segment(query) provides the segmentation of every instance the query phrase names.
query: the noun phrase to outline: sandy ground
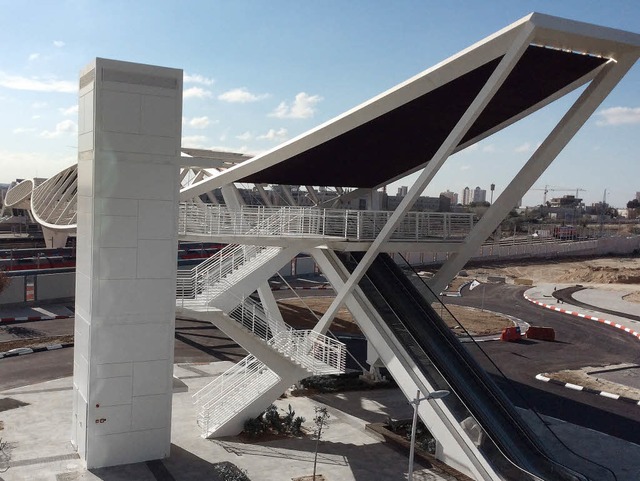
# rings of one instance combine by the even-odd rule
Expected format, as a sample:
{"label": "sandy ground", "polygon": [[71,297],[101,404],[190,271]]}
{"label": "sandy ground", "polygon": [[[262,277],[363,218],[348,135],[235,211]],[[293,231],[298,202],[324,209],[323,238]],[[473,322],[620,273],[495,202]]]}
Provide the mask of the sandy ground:
{"label": "sandy ground", "polygon": [[[453,314],[453,318],[445,313],[441,315],[450,327],[463,334],[456,319],[462,324],[471,335],[484,335],[500,333],[503,328],[514,325],[510,319],[497,313],[463,306],[448,305],[446,309]],[[300,299],[285,299],[278,302],[285,322],[299,329],[311,329],[332,303],[333,297],[322,296],[324,297],[307,297]],[[329,329],[333,332],[352,333],[356,334],[360,332],[355,320],[347,308],[341,308]],[[435,310],[439,310],[439,306],[434,306]]]}
{"label": "sandy ground", "polygon": [[496,263],[471,267],[465,270],[470,278],[477,278],[481,281],[488,276],[504,276],[507,283],[512,283],[517,279],[531,279],[534,283],[582,284],[588,287],[612,290],[633,290],[633,293],[624,297],[627,301],[640,303],[640,257],[609,257],[605,258],[591,258],[569,259],[543,263],[525,262],[517,264]]}

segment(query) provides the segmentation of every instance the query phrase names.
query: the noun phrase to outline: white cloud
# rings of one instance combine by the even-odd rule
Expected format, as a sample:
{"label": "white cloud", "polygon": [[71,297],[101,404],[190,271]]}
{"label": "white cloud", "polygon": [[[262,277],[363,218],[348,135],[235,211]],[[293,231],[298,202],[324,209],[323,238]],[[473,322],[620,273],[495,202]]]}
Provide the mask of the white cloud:
{"label": "white cloud", "polygon": [[482,152],[489,153],[495,153],[497,150],[495,146],[496,145],[490,144],[486,145],[485,144],[482,148]]}
{"label": "white cloud", "polygon": [[31,107],[34,109],[43,109],[47,107],[49,105],[45,102],[35,102],[31,104]]}
{"label": "white cloud", "polygon": [[471,169],[471,166],[469,165],[462,165],[459,170],[462,171],[466,171]]}
{"label": "white cloud", "polygon": [[214,85],[214,79],[208,78],[198,74],[190,74],[184,73],[183,78],[184,83],[193,83],[205,85]]}
{"label": "white cloud", "polygon": [[231,103],[246,103],[258,101],[268,97],[268,94],[261,94],[257,95],[249,92],[246,88],[243,87],[239,88],[233,89],[219,95],[218,98],[220,100]]}
{"label": "white cloud", "polygon": [[526,142],[522,144],[514,149],[515,152],[518,153],[525,153],[531,151],[532,146],[531,145],[529,142]]}
{"label": "white cloud", "polygon": [[269,116],[280,118],[285,118],[304,119],[312,117],[315,112],[315,107],[323,98],[317,95],[309,95],[304,92],[301,92],[296,95],[294,102],[290,105],[286,102],[281,102],[278,106]]}
{"label": "white cloud", "polygon": [[43,131],[39,136],[50,139],[59,137],[64,134],[73,134],[77,132],[77,124],[71,120],[64,120],[57,124],[54,131]]}
{"label": "white cloud", "polygon": [[65,46],[66,45],[64,41],[56,40],[54,42],[53,40],[53,45],[58,48],[61,48]]}
{"label": "white cloud", "polygon": [[640,123],[640,107],[636,108],[624,107],[614,107],[605,109],[597,113],[603,119],[596,122],[599,126],[611,125],[632,124]]}
{"label": "white cloud", "polygon": [[275,129],[270,129],[266,134],[258,136],[257,139],[261,140],[265,140],[281,142],[288,138],[288,132],[286,128],[281,128],[276,131]]}
{"label": "white cloud", "polygon": [[244,141],[251,140],[252,138],[252,136],[250,132],[248,131],[236,136],[236,140],[237,139]]}
{"label": "white cloud", "polygon": [[67,108],[60,108],[59,110],[64,116],[74,115],[78,113],[78,106],[77,104]]}
{"label": "white cloud", "polygon": [[183,93],[183,99],[192,98],[197,98],[201,99],[206,98],[211,98],[213,94],[209,91],[198,87],[192,87],[187,89]]}
{"label": "white cloud", "polygon": [[40,56],[40,54],[38,53],[33,53],[29,55],[28,59],[29,61],[33,61],[37,60]]}
{"label": "white cloud", "polygon": [[20,128],[16,128],[11,131],[15,134],[19,134],[24,133],[33,132],[37,129],[33,128],[26,128],[18,127]]}
{"label": "white cloud", "polygon": [[182,145],[186,147],[197,148],[204,148],[204,146],[207,141],[208,140],[206,136],[198,135],[191,136],[182,136]]}
{"label": "white cloud", "polygon": [[11,89],[44,92],[77,93],[78,89],[77,83],[73,82],[53,79],[27,78],[22,76],[10,75],[0,71],[0,86]]}
{"label": "white cloud", "polygon": [[195,128],[199,129],[203,129],[207,127],[210,123],[210,119],[206,116],[202,116],[204,117],[196,117],[192,118],[189,122],[189,126]]}

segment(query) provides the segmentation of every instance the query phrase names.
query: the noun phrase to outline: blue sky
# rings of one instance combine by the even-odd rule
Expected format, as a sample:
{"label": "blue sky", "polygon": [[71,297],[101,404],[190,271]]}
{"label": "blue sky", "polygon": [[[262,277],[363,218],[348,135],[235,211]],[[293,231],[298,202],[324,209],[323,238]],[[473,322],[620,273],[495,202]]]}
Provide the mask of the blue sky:
{"label": "blue sky", "polygon": [[[231,1],[138,1],[44,0],[27,2],[0,0],[0,182],[37,176],[47,177],[75,162],[77,139],[77,81],[79,71],[96,56],[184,69],[183,146],[258,153],[306,131],[401,82],[534,11],[640,33],[640,2],[634,1],[434,1]],[[549,197],[579,192],[588,204],[602,200],[621,208],[640,190],[640,68],[637,64],[534,186],[541,189],[550,185]],[[496,185],[494,200],[575,98],[575,93],[450,159],[425,193],[434,196],[447,189],[460,193],[465,186],[489,189],[491,182]],[[533,205],[542,203],[542,190],[527,193],[523,204]],[[391,194],[399,184],[410,185],[410,179],[391,185]]]}

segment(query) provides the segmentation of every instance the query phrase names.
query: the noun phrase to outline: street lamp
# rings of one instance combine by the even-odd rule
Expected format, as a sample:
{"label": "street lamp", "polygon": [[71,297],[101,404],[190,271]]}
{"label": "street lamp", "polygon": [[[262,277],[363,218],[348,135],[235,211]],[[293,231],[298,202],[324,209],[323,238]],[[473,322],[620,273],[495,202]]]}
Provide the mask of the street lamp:
{"label": "street lamp", "polygon": [[416,425],[417,427],[418,408],[421,401],[427,400],[443,398],[451,393],[447,390],[440,390],[434,391],[424,397],[420,397],[421,393],[419,389],[415,399],[409,402],[414,408],[410,445],[408,476],[408,481],[413,481],[413,467],[415,447]]}

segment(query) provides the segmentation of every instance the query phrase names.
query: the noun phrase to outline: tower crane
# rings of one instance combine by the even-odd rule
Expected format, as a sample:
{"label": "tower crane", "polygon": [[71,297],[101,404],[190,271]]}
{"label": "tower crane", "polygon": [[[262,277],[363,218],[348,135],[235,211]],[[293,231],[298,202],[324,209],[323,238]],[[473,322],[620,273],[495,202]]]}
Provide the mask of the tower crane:
{"label": "tower crane", "polygon": [[576,192],[575,197],[578,198],[580,191],[586,191],[586,189],[578,188],[572,188],[556,187],[548,185],[545,185],[544,188],[534,188],[529,190],[544,191],[543,198],[543,205],[546,205],[547,199],[547,193],[554,191],[575,191]]}

